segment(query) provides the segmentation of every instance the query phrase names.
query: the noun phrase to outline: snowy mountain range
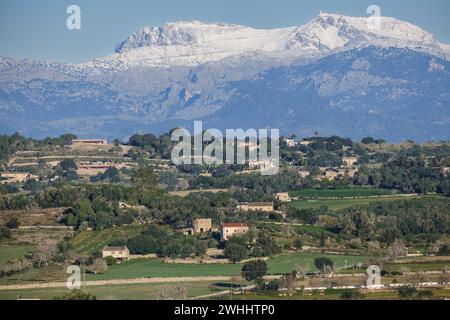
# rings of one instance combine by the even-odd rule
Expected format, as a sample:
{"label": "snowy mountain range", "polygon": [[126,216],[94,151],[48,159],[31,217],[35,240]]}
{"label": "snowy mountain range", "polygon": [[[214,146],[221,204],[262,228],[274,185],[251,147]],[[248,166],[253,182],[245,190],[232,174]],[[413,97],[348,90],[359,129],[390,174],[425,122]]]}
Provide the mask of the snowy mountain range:
{"label": "snowy mountain range", "polygon": [[411,24],[383,16],[377,29],[367,19],[322,13],[304,26],[265,30],[238,25],[193,21],[169,23],[159,27],[144,27],[117,45],[113,54],[80,64],[63,64],[51,62],[0,58],[0,131],[9,133],[15,131],[35,136],[54,135],[69,131],[81,136],[124,137],[137,132],[158,132],[179,125],[190,125],[193,119],[201,119],[217,127],[280,127],[285,134],[295,133],[306,136],[318,131],[323,134],[339,134],[355,138],[371,135],[391,140],[414,139],[420,141],[435,139],[450,139],[450,46],[438,42],[433,35]]}

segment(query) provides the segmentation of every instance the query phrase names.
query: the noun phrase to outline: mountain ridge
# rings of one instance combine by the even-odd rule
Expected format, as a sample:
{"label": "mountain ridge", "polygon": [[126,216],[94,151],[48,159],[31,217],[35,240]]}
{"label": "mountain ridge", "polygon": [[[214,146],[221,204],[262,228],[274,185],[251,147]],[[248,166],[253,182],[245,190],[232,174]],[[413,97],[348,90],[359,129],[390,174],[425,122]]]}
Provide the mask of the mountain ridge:
{"label": "mountain ridge", "polygon": [[[437,42],[432,35],[413,25],[387,17],[385,28],[376,35],[370,31],[360,33],[366,26],[366,19],[322,13],[304,26],[278,29],[268,34],[263,30],[257,31],[261,38],[251,40],[261,44],[261,39],[277,39],[262,43],[263,47],[246,42],[255,29],[243,26],[218,23],[214,25],[222,36],[233,42],[235,35],[245,29],[246,36],[230,47],[228,42],[218,44],[211,49],[210,24],[197,21],[190,21],[146,29],[125,46],[123,41],[118,48],[120,52],[83,64],[64,64],[0,58],[0,123],[3,130],[11,131],[15,128],[25,133],[44,135],[70,130],[81,136],[128,136],[140,130],[168,130],[167,125],[187,124],[194,119],[204,119],[212,125],[242,123],[238,113],[257,112],[256,121],[243,122],[256,127],[276,126],[305,134],[315,130],[324,132],[328,126],[341,134],[360,137],[361,131],[350,127],[356,121],[369,121],[365,129],[373,135],[389,140],[408,139],[441,139],[450,136],[450,125],[445,129],[450,116],[448,59],[445,54],[450,46]],[[400,122],[413,123],[417,128],[387,129],[381,120],[390,115]],[[293,79],[294,84],[277,79],[286,86],[281,87],[271,79],[278,71]],[[260,99],[273,88],[277,88],[271,95],[291,106],[286,108],[270,98]],[[207,28],[206,33],[189,34],[185,29],[179,34],[181,28],[199,27]],[[284,110],[281,114],[296,120],[303,128],[286,118],[283,124],[275,110]],[[321,112],[327,114],[327,126],[323,127],[319,120]],[[393,114],[391,108],[402,107],[401,114]],[[423,118],[423,126],[431,128],[427,133],[417,121]],[[402,30],[393,30],[387,27],[399,24]],[[425,105],[431,110],[428,116],[422,111]],[[381,60],[387,68],[380,74]],[[230,51],[219,50],[221,46]],[[292,76],[289,70],[298,74]],[[344,114],[346,121],[340,119]]]}

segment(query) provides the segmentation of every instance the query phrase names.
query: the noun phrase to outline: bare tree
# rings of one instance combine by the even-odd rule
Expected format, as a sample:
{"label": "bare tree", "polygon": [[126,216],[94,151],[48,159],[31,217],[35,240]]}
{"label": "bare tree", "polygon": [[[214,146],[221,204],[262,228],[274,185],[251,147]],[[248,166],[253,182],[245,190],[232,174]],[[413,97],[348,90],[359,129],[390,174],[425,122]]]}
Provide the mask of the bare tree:
{"label": "bare tree", "polygon": [[443,285],[447,285],[449,282],[450,277],[449,276],[449,272],[448,274],[447,270],[443,270],[442,274],[439,277],[439,282]]}
{"label": "bare tree", "polygon": [[56,255],[58,251],[57,247],[57,243],[53,241],[47,241],[43,243],[39,243],[37,251],[35,253],[35,258],[38,263],[39,267],[43,266],[47,267]]}
{"label": "bare tree", "polygon": [[296,275],[297,274],[293,273],[282,277],[279,283],[279,288],[284,290],[288,292],[290,294],[292,294],[296,292]]}
{"label": "bare tree", "polygon": [[108,266],[107,265],[106,260],[102,258],[95,258],[90,268],[91,269],[96,273],[102,273],[106,271]]}
{"label": "bare tree", "polygon": [[157,300],[171,300],[171,298],[169,294],[168,293],[168,288],[166,287],[162,287],[158,295]]}
{"label": "bare tree", "polygon": [[297,277],[298,278],[304,278],[309,270],[309,266],[302,264],[297,264],[295,265],[295,269]]}
{"label": "bare tree", "polygon": [[184,300],[186,299],[187,295],[187,288],[186,284],[183,283],[175,288],[176,294],[182,298]]}
{"label": "bare tree", "polygon": [[438,254],[439,251],[441,247],[444,243],[442,241],[438,240],[434,242],[435,243],[430,244],[429,248],[429,252],[433,254]]}
{"label": "bare tree", "polygon": [[388,249],[388,258],[396,263],[398,258],[398,257],[406,255],[406,253],[407,251],[405,246],[401,240],[395,240]]}
{"label": "bare tree", "polygon": [[408,281],[411,285],[412,287],[416,288],[420,288],[421,284],[425,282],[426,281],[426,277],[424,273],[421,271],[417,272],[415,272],[410,274],[408,277]]}
{"label": "bare tree", "polygon": [[406,277],[406,274],[410,272],[410,269],[407,267],[400,267],[399,270],[403,275],[403,277]]}

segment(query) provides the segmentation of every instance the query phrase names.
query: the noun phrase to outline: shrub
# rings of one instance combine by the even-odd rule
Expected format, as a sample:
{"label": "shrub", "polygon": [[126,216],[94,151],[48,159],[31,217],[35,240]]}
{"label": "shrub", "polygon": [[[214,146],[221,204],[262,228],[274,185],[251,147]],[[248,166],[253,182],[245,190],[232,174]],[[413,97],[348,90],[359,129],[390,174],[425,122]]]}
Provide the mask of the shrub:
{"label": "shrub", "polygon": [[295,239],[294,243],[294,247],[298,249],[301,249],[303,247],[304,243],[302,239],[298,238],[296,239]]}
{"label": "shrub", "polygon": [[409,286],[403,286],[398,289],[398,295],[403,298],[409,298],[414,296],[417,292],[418,291],[414,288]]}
{"label": "shrub", "polygon": [[75,290],[60,296],[58,296],[54,297],[54,300],[69,300],[73,301],[89,300],[97,300],[96,296],[95,296],[90,293],[83,292],[82,290]]}
{"label": "shrub", "polygon": [[354,300],[363,299],[365,296],[358,290],[346,290],[342,292],[340,297],[344,300]]}
{"label": "shrub", "polygon": [[2,226],[0,228],[0,239],[10,239],[11,237],[11,230],[9,228]]}
{"label": "shrub", "polygon": [[20,225],[20,223],[18,219],[16,218],[11,218],[6,224],[5,226],[10,229],[18,229]]}
{"label": "shrub", "polygon": [[319,257],[315,259],[314,263],[317,269],[318,269],[322,272],[326,272],[328,270],[333,269],[334,265],[334,262],[330,259],[326,257]]}
{"label": "shrub", "polygon": [[117,264],[117,259],[113,258],[115,257],[109,256],[104,260],[106,260],[106,264],[109,266],[113,266],[113,265]]}
{"label": "shrub", "polygon": [[432,298],[434,295],[432,291],[430,290],[422,290],[424,291],[419,291],[418,293],[418,297],[422,299]]}

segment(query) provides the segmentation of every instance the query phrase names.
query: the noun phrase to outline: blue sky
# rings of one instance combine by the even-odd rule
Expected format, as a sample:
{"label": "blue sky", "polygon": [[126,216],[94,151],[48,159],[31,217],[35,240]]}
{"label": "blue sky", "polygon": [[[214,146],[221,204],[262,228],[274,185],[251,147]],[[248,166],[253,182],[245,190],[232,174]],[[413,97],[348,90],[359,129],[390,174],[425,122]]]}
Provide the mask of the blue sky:
{"label": "blue sky", "polygon": [[[114,52],[115,45],[139,28],[148,25],[160,25],[166,22],[195,19],[204,21],[243,24],[258,28],[284,27],[304,24],[318,14],[320,10],[354,16],[366,16],[366,8],[372,4],[380,5],[383,16],[390,16],[413,23],[436,35],[438,40],[445,43],[450,43],[450,0],[347,0],[214,0],[102,0],[42,0],[38,1],[22,0],[0,0],[0,56],[40,59],[64,62],[82,62]],[[82,13],[82,30],[68,31],[65,23],[67,18],[66,9],[71,3],[80,6]]]}

